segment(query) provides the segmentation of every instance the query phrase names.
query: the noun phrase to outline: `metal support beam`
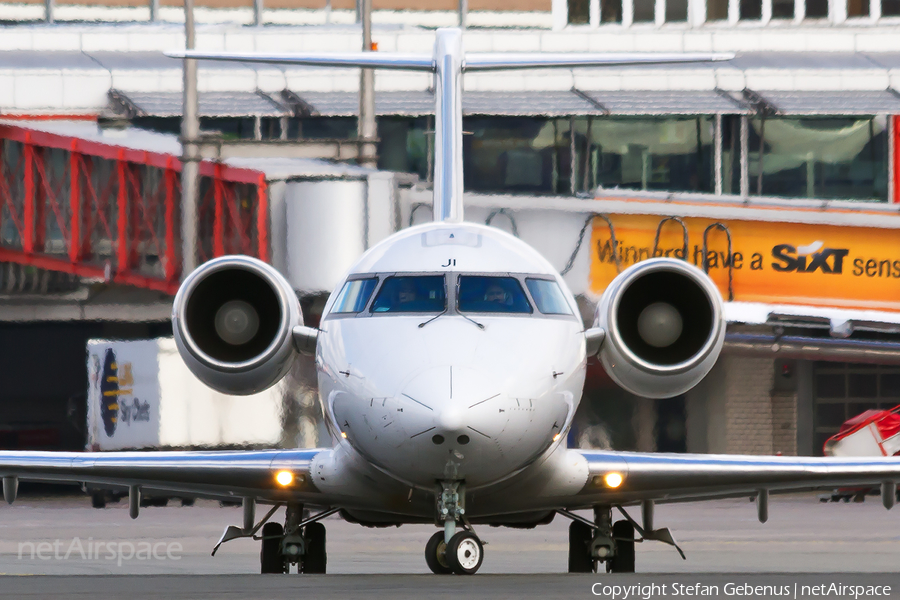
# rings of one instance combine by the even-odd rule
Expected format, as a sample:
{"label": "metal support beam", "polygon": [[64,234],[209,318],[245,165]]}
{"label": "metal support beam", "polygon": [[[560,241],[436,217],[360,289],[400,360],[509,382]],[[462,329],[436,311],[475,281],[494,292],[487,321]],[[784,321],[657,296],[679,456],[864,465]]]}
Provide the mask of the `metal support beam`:
{"label": "metal support beam", "polygon": [[156,22],[159,20],[160,4],[160,0],[149,0],[149,20],[152,22]]}
{"label": "metal support beam", "polygon": [[[374,69],[361,69],[360,80],[358,131],[358,137],[360,141],[360,149],[358,163],[362,166],[375,168],[377,164],[377,130],[375,117],[374,82]],[[372,0],[360,0],[362,31],[362,52],[369,52],[373,50],[372,46],[371,23]]]}
{"label": "metal support beam", "polygon": [[253,25],[258,27],[262,26],[263,22],[264,0],[253,0]]}
{"label": "metal support beam", "polygon": [[576,143],[575,120],[575,116],[570,116],[569,120],[570,156],[570,194],[575,195],[577,188],[576,176],[577,164],[576,156],[577,152]]}
{"label": "metal support beam", "polygon": [[745,198],[749,196],[749,119],[746,115],[742,115],[740,119],[740,193],[741,197]]}
{"label": "metal support beam", "polygon": [[458,0],[458,23],[460,28],[465,29],[467,25],[468,0]]}
{"label": "metal support beam", "polygon": [[45,22],[51,24],[55,22],[55,0],[44,0],[45,8]]}
{"label": "metal support beam", "polygon": [[716,114],[714,124],[714,139],[715,143],[714,158],[714,187],[716,195],[722,195],[723,191],[723,118],[721,114]]}
{"label": "metal support beam", "polygon": [[[185,59],[183,77],[184,85],[182,135],[183,157],[182,180],[182,210],[181,217],[183,277],[191,273],[197,267],[197,260],[199,169],[200,154],[197,142],[200,134],[197,74],[197,62],[193,59]],[[184,0],[186,49],[190,50],[195,48],[194,0]]]}

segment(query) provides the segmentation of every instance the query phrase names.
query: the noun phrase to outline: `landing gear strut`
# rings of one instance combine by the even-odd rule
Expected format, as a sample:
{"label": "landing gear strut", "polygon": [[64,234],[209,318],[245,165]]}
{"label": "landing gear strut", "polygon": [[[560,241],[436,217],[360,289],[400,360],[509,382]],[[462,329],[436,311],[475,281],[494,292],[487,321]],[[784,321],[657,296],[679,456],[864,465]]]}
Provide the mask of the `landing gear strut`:
{"label": "landing gear strut", "polygon": [[[466,520],[464,507],[465,491],[464,485],[459,482],[443,482],[437,496],[437,525],[443,525],[443,531],[436,532],[429,540],[425,549],[425,559],[430,570],[436,574],[449,574],[470,575],[476,573],[482,564],[484,556],[483,544]],[[458,523],[465,523],[464,529],[458,530]]]}
{"label": "landing gear strut", "polygon": [[599,505],[594,508],[594,522],[592,523],[567,511],[560,511],[563,515],[573,519],[569,529],[569,544],[568,573],[588,573],[596,571],[599,563],[605,563],[607,572],[635,572],[634,527],[627,519],[612,524],[611,507],[607,505]]}
{"label": "landing gear strut", "polygon": [[266,523],[262,529],[262,539],[260,555],[261,573],[265,574],[278,573],[289,573],[294,564],[298,573],[313,574],[325,574],[327,560],[325,526],[317,520],[339,510],[333,509],[309,519],[303,520],[303,505],[291,503],[287,505],[284,527],[277,523]]}

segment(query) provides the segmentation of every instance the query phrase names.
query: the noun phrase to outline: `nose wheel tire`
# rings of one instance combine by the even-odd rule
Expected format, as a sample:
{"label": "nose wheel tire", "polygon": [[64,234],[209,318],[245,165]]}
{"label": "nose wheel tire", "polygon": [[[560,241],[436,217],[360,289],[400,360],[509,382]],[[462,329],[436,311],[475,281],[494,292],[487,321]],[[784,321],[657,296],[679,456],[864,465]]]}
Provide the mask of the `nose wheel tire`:
{"label": "nose wheel tire", "polygon": [[568,573],[592,573],[594,570],[594,560],[591,554],[591,543],[593,535],[592,528],[582,522],[576,521],[571,521],[569,529]]}
{"label": "nose wheel tire", "polygon": [[471,575],[477,572],[482,564],[484,556],[483,546],[479,539],[470,531],[459,531],[452,537],[447,545],[446,554],[447,562],[454,574],[461,575]]}
{"label": "nose wheel tire", "polygon": [[425,558],[428,566],[432,573],[442,575],[450,574],[453,572],[447,560],[446,553],[447,546],[444,540],[444,531],[437,531],[429,540],[426,545],[425,552]]}
{"label": "nose wheel tire", "polygon": [[325,526],[321,523],[317,522],[307,525],[304,529],[304,538],[306,550],[302,560],[301,571],[306,574],[325,574],[327,558],[326,551],[326,531]]}
{"label": "nose wheel tire", "polygon": [[261,574],[281,574],[285,573],[285,562],[282,550],[282,539],[284,535],[284,530],[282,525],[278,523],[267,523],[263,526],[262,533],[263,538],[261,544],[260,556],[261,570]]}
{"label": "nose wheel tire", "polygon": [[635,548],[634,536],[635,530],[633,525],[629,521],[621,520],[614,523],[612,530],[616,545],[616,553],[608,563],[608,568],[610,572],[617,573],[635,573]]}

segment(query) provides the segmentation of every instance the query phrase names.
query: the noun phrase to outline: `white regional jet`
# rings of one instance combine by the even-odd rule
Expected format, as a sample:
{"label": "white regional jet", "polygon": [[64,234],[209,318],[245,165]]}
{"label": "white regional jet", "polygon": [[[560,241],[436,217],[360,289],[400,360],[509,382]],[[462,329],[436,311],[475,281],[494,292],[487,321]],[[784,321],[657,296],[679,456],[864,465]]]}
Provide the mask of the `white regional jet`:
{"label": "white regional jet", "polygon": [[[228,527],[218,545],[241,536],[261,540],[261,572],[326,572],[326,535],[321,519],[337,512],[348,521],[373,527],[432,522],[439,528],[425,545],[425,560],[434,573],[474,574],[484,559],[479,525],[532,528],[560,515],[569,519],[569,572],[634,571],[636,540],[658,540],[678,547],[670,531],[653,524],[653,503],[755,495],[760,521],[766,521],[769,491],[880,484],[885,506],[893,505],[900,467],[897,460],[653,454],[570,449],[563,443],[582,394],[587,357],[598,354],[609,375],[622,387],[642,397],[664,398],[681,394],[701,380],[717,360],[725,335],[721,294],[704,273],[683,261],[664,258],[646,260],[622,272],[603,293],[592,328],[583,330],[574,299],[559,273],[529,245],[497,229],[463,222],[461,77],[464,72],[517,68],[596,66],[728,59],[720,55],[463,54],[460,30],[438,30],[433,55],[369,53],[341,54],[244,54],[181,52],[171,56],[308,65],[408,69],[435,73],[436,116],[434,222],[401,231],[366,252],[344,277],[328,301],[319,329],[305,328],[295,291],[277,271],[255,259],[235,255],[209,261],[187,277],[174,302],[173,327],[179,351],[190,369],[213,389],[245,395],[270,387],[287,373],[297,352],[315,354],[320,397],[334,441],[332,448],[233,452],[125,452],[93,453],[0,452],[0,469],[6,501],[13,502],[19,479],[129,485],[131,517],[138,516],[141,489],[244,499],[243,525]],[[286,507],[285,525],[268,521],[281,506]],[[272,507],[257,523],[254,515],[257,502]],[[625,511],[640,505],[640,523]],[[571,512],[593,508],[593,520]]]}

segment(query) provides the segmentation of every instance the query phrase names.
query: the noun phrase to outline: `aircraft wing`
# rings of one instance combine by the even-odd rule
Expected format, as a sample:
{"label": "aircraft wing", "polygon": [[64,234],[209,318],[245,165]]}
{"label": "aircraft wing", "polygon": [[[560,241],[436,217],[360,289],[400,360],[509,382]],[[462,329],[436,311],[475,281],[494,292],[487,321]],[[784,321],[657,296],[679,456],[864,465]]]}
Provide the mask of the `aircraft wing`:
{"label": "aircraft wing", "polygon": [[[68,482],[122,486],[139,485],[144,489],[217,497],[248,497],[266,501],[280,501],[289,500],[321,505],[329,504],[312,482],[311,465],[316,455],[331,449],[301,449],[297,450],[104,452],[99,453],[79,452],[0,451],[0,477],[13,476],[25,481]],[[275,475],[284,469],[293,473],[293,482],[287,486],[276,484]]]}
{"label": "aircraft wing", "polygon": [[[659,503],[708,499],[720,497],[753,495],[760,491],[783,492],[858,486],[877,487],[887,481],[891,487],[900,480],[900,459],[889,457],[856,457],[852,458],[640,453],[572,449],[568,451],[580,455],[587,463],[589,475],[585,486],[572,500],[572,508],[600,504],[630,504],[645,500],[653,500]],[[622,476],[621,484],[614,488],[607,483],[606,476],[615,472]]]}

